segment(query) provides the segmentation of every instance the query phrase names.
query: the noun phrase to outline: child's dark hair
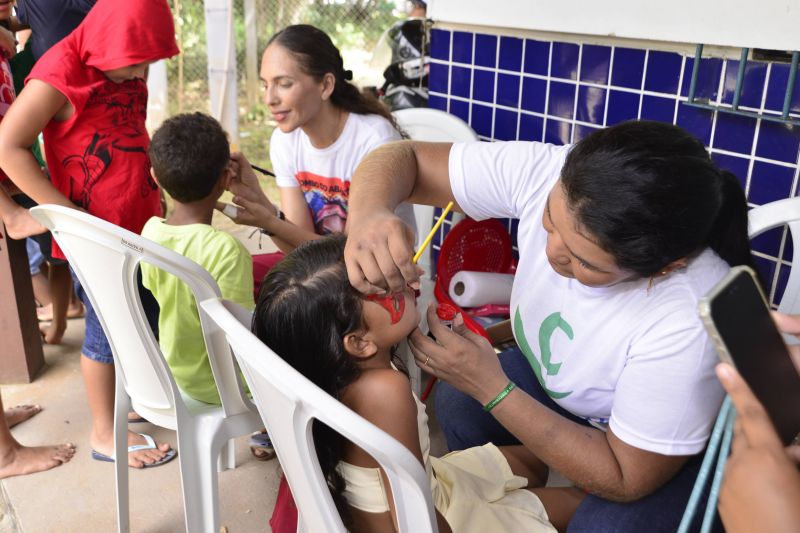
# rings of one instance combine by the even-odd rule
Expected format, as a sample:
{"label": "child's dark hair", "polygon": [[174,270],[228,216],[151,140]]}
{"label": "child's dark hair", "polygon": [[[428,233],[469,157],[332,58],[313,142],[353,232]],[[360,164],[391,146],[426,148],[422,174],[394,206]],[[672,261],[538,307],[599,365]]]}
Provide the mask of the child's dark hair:
{"label": "child's dark hair", "polygon": [[613,255],[618,266],[646,277],[652,276],[677,259],[694,256],[708,246],[731,266],[752,264],[747,228],[747,206],[743,190],[735,176],[717,167],[711,160],[702,143],[680,128],[666,123],[647,121],[629,121],[593,133],[576,144],[567,157],[560,176],[568,206],[582,226],[599,241],[600,247]]}
{"label": "child's dark hair", "polygon": [[230,161],[230,149],[226,133],[215,119],[205,114],[197,112],[189,114],[180,114],[165,121],[153,135],[149,149],[149,156],[154,173],[160,185],[175,200],[182,203],[194,202],[207,198],[212,192]]}
{"label": "child's dark hair", "polygon": [[[359,368],[344,348],[343,339],[345,335],[362,327],[362,296],[349,283],[343,257],[345,235],[335,235],[307,242],[296,248],[269,272],[262,285],[253,319],[252,330],[257,337],[304,376],[336,399],[341,399],[341,392],[360,375]],[[345,522],[350,515],[342,494],[346,482],[335,468],[342,457],[344,437],[318,421],[313,426],[314,441],[322,471],[341,516]]]}
{"label": "child's dark hair", "polygon": [[384,117],[395,126],[395,122],[389,110],[378,100],[366,96],[354,85],[347,80],[353,75],[344,69],[343,60],[339,51],[325,32],[311,25],[300,24],[288,26],[271,37],[267,46],[275,43],[289,51],[297,60],[302,70],[320,82],[326,73],[332,73],[335,79],[335,86],[330,100],[335,106],[356,114],[375,114]]}

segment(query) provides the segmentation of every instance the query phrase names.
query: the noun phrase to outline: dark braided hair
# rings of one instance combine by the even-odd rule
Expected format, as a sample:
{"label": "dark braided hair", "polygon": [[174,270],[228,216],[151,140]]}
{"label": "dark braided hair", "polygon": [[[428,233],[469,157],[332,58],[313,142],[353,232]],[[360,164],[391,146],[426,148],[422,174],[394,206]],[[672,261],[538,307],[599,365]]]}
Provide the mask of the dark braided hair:
{"label": "dark braided hair", "polygon": [[325,32],[311,25],[300,24],[289,26],[273,35],[268,42],[267,46],[274,44],[282,46],[296,58],[302,70],[320,82],[326,74],[332,73],[336,82],[330,99],[334,105],[346,111],[362,115],[371,114],[379,115],[390,121],[396,128],[396,124],[389,110],[381,103],[375,99],[364,96],[355,85],[349,82],[352,77],[352,72],[345,70],[340,52]]}

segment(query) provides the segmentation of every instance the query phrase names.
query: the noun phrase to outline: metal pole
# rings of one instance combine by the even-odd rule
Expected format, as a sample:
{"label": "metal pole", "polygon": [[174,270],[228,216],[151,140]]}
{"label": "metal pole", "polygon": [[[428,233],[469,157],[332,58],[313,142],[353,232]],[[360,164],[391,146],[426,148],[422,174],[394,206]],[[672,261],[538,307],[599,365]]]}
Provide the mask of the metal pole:
{"label": "metal pole", "polygon": [[800,58],[800,52],[796,51],[792,54],[791,66],[789,74],[783,107],[782,118],[788,118],[791,104],[798,67],[798,61]]}
{"label": "metal pole", "polygon": [[733,100],[732,107],[734,110],[738,109],[747,62],[747,58],[749,53],[749,48],[743,48],[740,56],[739,67]]}
{"label": "metal pole", "polygon": [[695,98],[696,87],[699,74],[699,70],[702,53],[704,44],[697,44],[696,50],[690,83],[690,86],[688,96],[688,101],[693,102]]}

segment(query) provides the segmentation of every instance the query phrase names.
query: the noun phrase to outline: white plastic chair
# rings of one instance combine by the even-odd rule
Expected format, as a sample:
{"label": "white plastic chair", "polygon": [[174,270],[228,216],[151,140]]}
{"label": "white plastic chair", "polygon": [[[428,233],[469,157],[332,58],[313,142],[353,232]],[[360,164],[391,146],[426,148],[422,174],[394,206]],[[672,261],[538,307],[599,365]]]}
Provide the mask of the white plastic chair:
{"label": "white plastic chair", "polygon": [[795,314],[800,314],[800,269],[796,268],[800,263],[800,197],[794,197],[772,202],[753,209],[749,212],[749,235],[751,239],[771,229],[788,224],[794,245],[792,263],[788,281],[783,295],[778,310],[784,313]]}
{"label": "white plastic chair", "polygon": [[232,438],[263,428],[255,406],[244,396],[236,366],[223,332],[200,312],[200,318],[213,374],[222,402],[221,406],[206,404],[181,395],[144,315],[137,286],[137,270],[141,261],[152,264],[178,277],[190,287],[197,302],[220,296],[220,290],[210,274],[192,261],[131,232],[78,210],[52,205],[43,205],[31,209],[31,215],[51,231],[87,293],[107,336],[113,352],[116,373],[115,442],[118,525],[119,531],[129,531],[127,444],[127,415],[131,408],[154,424],[177,431],[178,446],[187,532],[217,533],[219,529],[217,468],[235,468]]}
{"label": "white plastic chair", "polygon": [[234,303],[217,298],[200,302],[200,308],[225,332],[267,428],[299,511],[298,531],[318,533],[346,531],[331,497],[318,462],[312,435],[313,419],[321,421],[363,449],[378,461],[389,479],[396,508],[399,532],[432,533],[438,532],[428,478],[421,464],[402,444],[333,398],[301,375],[251,333],[249,313]]}

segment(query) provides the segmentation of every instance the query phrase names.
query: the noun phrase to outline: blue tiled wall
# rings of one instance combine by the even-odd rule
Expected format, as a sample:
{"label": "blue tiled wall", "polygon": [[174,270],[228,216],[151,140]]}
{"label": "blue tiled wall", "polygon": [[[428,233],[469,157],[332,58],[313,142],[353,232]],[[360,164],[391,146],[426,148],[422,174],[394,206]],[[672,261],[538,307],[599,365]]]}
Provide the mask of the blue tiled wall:
{"label": "blue tiled wall", "polygon": [[[430,106],[449,112],[467,121],[483,140],[534,140],[560,144],[576,142],[598,128],[637,118],[670,122],[689,130],[708,147],[716,163],[738,175],[751,207],[798,194],[798,155],[800,144],[800,127],[704,110],[685,105],[694,58],[664,51],[527,39],[507,36],[434,29],[431,36],[432,54],[430,81]],[[747,62],[740,108],[778,115],[781,108],[790,66],[777,63]],[[792,245],[785,229],[778,228],[753,241],[757,264],[765,279],[772,281],[772,302],[777,304],[788,277]],[[701,61],[696,95],[722,105],[732,102],[740,61],[705,58]],[[796,90],[791,109],[794,116],[800,116],[800,90]]]}

